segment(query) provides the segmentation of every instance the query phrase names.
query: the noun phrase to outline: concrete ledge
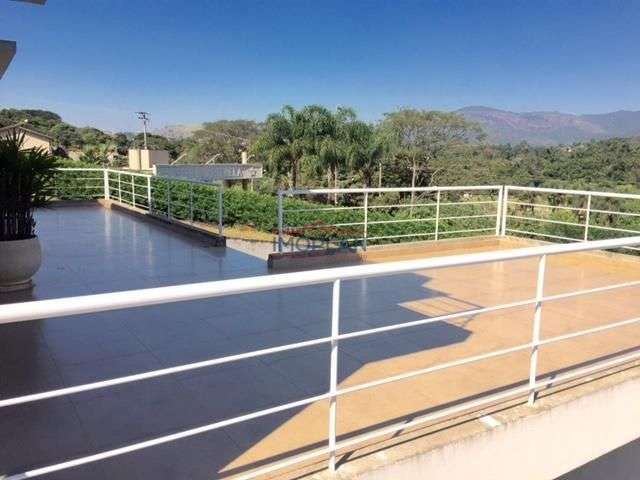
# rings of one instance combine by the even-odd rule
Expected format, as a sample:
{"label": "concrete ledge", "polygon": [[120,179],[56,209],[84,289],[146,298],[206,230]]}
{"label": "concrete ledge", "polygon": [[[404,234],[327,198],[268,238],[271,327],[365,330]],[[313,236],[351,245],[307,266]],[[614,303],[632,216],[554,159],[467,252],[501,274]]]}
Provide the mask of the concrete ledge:
{"label": "concrete ledge", "polygon": [[81,200],[53,200],[48,202],[45,208],[50,206],[55,208],[66,207],[91,206],[96,206],[100,205],[101,200],[95,199],[85,199]]}
{"label": "concrete ledge", "polygon": [[110,200],[99,199],[97,202],[105,208],[116,210],[133,216],[144,221],[150,222],[156,225],[160,225],[176,233],[186,235],[201,241],[205,241],[217,247],[226,247],[226,238],[214,232],[190,223],[174,219],[170,219],[148,212],[148,211],[121,204]]}
{"label": "concrete ledge", "polygon": [[327,472],[325,462],[281,475],[281,479],[301,478],[317,480],[387,480],[391,479],[418,480],[426,479],[467,480],[477,478],[496,480],[553,480],[640,437],[640,368],[638,361],[551,388],[542,394],[534,407],[529,407],[523,399],[517,399],[463,415],[356,450],[342,459],[336,475]]}
{"label": "concrete ledge", "polygon": [[367,263],[374,263],[392,260],[405,260],[424,257],[467,252],[471,250],[487,248],[497,248],[500,244],[500,238],[493,236],[482,236],[480,237],[467,237],[439,240],[432,240],[413,242],[370,246],[366,251],[361,248],[343,248],[323,249],[277,253],[270,253],[268,257],[268,266],[270,270],[289,271],[326,268]]}

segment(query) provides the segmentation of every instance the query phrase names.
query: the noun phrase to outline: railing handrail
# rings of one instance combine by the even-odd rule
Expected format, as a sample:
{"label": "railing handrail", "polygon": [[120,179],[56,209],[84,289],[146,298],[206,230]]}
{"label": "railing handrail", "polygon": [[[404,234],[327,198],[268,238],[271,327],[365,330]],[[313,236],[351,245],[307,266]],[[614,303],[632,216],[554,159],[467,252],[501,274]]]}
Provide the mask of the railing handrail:
{"label": "railing handrail", "polygon": [[413,272],[418,271],[538,257],[545,255],[549,255],[611,249],[640,244],[640,236],[623,238],[531,247],[499,251],[456,255],[418,260],[409,260],[376,264],[351,266],[224,280],[125,291],[9,304],[0,306],[0,324],[113,310],[217,297],[221,296],[327,283],[337,280],[349,280]]}
{"label": "railing handrail", "polygon": [[580,190],[563,189],[542,187],[528,187],[508,185],[504,187],[511,191],[528,191],[544,193],[554,193],[570,195],[591,196],[603,197],[620,198],[633,199],[640,200],[640,194],[625,193],[600,191]]}
{"label": "railing handrail", "polygon": [[106,169],[100,168],[89,168],[77,167],[79,168],[73,167],[74,168],[68,167],[56,167],[55,170],[58,171],[97,171],[102,172]]}
{"label": "railing handrail", "polygon": [[502,189],[501,185],[477,185],[473,186],[441,186],[419,187],[388,187],[380,188],[374,187],[370,188],[326,189],[299,189],[279,190],[278,193],[284,195],[326,194],[337,193],[374,193],[397,192],[426,192],[449,191],[470,191],[497,190]]}

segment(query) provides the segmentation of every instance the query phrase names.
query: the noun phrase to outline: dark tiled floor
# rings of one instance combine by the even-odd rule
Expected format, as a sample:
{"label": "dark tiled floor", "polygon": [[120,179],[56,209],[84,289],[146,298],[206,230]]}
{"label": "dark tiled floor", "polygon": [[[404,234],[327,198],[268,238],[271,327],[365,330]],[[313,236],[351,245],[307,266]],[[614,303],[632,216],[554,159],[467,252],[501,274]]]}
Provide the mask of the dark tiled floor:
{"label": "dark tiled floor", "polygon": [[[0,326],[0,399],[48,390],[329,335],[331,287],[325,285],[269,292]],[[324,392],[328,383],[328,347],[323,346],[280,354],[0,410],[0,476],[62,461]],[[45,260],[35,279],[35,288],[28,294],[4,294],[0,303],[7,303],[267,274],[265,262],[231,249],[215,248],[119,213],[96,207],[65,207],[39,212],[38,225]],[[296,414],[298,410],[47,476],[51,478],[134,479],[209,479]],[[425,276],[406,275],[344,283],[342,291],[342,332],[424,318],[399,304],[439,295],[424,288]],[[444,323],[405,335],[386,335],[346,342],[340,360],[341,381],[367,363],[466,340],[468,330]]]}

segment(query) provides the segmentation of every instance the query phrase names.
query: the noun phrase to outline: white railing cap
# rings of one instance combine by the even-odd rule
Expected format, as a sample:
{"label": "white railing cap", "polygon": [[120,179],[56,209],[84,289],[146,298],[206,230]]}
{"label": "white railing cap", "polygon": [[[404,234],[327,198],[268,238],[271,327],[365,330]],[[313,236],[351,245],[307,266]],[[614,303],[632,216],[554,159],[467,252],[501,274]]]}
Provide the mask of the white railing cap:
{"label": "white railing cap", "polygon": [[228,295],[327,283],[338,279],[345,280],[406,273],[422,270],[444,268],[529,258],[544,255],[552,255],[622,247],[640,244],[640,236],[625,238],[523,248],[509,250],[457,255],[419,260],[410,260],[369,265],[352,266],[216,281],[135,290],[11,304],[0,306],[0,324],[7,323],[144,306],[217,297]]}

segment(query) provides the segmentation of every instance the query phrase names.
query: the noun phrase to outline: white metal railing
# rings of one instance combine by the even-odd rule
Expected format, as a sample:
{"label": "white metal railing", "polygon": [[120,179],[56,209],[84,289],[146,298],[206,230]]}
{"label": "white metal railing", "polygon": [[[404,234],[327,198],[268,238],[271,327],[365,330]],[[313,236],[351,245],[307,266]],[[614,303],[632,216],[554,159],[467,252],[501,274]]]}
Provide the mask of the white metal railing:
{"label": "white metal railing", "polygon": [[[328,446],[247,473],[239,478],[249,479],[299,463],[327,456],[330,470],[335,470],[337,452],[348,450],[375,438],[515,396],[528,395],[528,404],[534,404],[539,389],[640,358],[640,348],[632,352],[546,378],[538,378],[537,363],[541,347],[586,335],[591,335],[640,322],[640,316],[621,321],[543,339],[540,335],[543,305],[547,302],[630,287],[640,286],[640,280],[548,296],[544,294],[546,263],[548,256],[640,245],[640,236],[624,238],[442,257],[245,278],[21,303],[0,306],[0,324],[40,320],[46,318],[108,311],[120,309],[328,283],[332,283],[331,336],[233,355],[38,393],[0,399],[0,408],[109,387],[261,356],[323,344],[331,345],[329,364],[330,386],[325,393],[136,443],[8,476],[6,480],[26,479],[156,446],[250,420],[308,405],[323,400],[330,401]],[[529,259],[538,258],[536,294],[533,298],[487,307],[478,308],[414,321],[347,333],[340,333],[340,293],[341,281],[407,273],[418,271]],[[534,305],[532,340],[527,343],[443,363],[343,388],[338,387],[338,354],[340,343],[344,340],[518,307]],[[530,351],[528,382],[524,385],[448,408],[402,423],[386,427],[340,442],[336,438],[336,415],[337,397],[399,381],[507,355],[521,351]]]}
{"label": "white metal railing", "polygon": [[[279,191],[277,197],[278,252],[284,252],[287,233],[293,250],[293,237],[314,239],[313,232],[320,232],[326,244],[348,245],[358,243],[366,250],[368,242],[397,241],[428,238],[438,240],[444,237],[494,234],[538,237],[554,241],[584,241],[640,234],[640,195],[634,194],[564,189],[490,185],[486,186],[452,186],[408,188],[372,188],[291,190]],[[222,185],[216,185],[216,192],[197,193],[197,189],[210,184],[162,178],[163,185],[152,175],[121,170],[92,168],[60,168],[62,182],[54,183],[52,195],[80,189],[80,198],[103,198],[147,210],[156,215],[193,222],[201,218],[217,221],[219,234],[224,230],[224,197]],[[309,203],[286,206],[286,199],[330,195],[355,196],[351,204]],[[374,197],[387,194],[411,194],[411,202],[375,203]],[[407,232],[371,233],[378,227],[425,225],[424,229],[411,229]],[[198,200],[210,200],[217,195],[215,213],[208,207],[198,206]],[[289,222],[289,215],[309,215],[309,220],[297,225]],[[338,215],[337,220],[325,222],[319,220],[328,214]],[[464,209],[455,213],[446,213],[445,209]],[[379,215],[390,211],[410,213]],[[177,188],[178,184],[187,185],[187,190]],[[616,207],[616,202],[625,204],[627,208]],[[640,251],[638,247],[623,247],[629,250]],[[603,216],[607,217],[607,225],[600,220]],[[342,222],[338,216],[349,214]],[[416,199],[416,193],[427,198]],[[413,212],[423,213],[414,217]]]}
{"label": "white metal railing", "polygon": [[[508,186],[504,186],[501,235],[511,234],[533,236],[554,240],[571,241],[589,241],[594,234],[609,232],[613,234],[632,235],[640,234],[640,219],[637,227],[633,225],[624,227],[605,225],[594,221],[594,217],[605,215],[619,220],[640,218],[640,195],[623,193],[562,189]],[[556,233],[533,228],[535,224],[546,226],[552,225],[569,227],[570,232],[566,234]],[[616,210],[610,205],[615,202],[630,202],[635,211]],[[553,212],[565,212],[570,218],[553,218]],[[536,201],[536,197],[541,196],[548,201],[545,203]],[[511,219],[511,224],[518,223],[523,226],[518,228],[509,225]],[[623,248],[638,251],[637,247],[627,246]],[[602,207],[593,204],[599,201],[606,206]],[[550,197],[561,202],[550,202]],[[523,195],[528,198],[521,199]]]}
{"label": "white metal railing", "polygon": [[[224,197],[222,183],[215,184],[176,179],[158,178],[153,175],[124,170],[93,168],[57,168],[60,175],[55,177],[51,193],[51,197],[62,198],[101,198],[148,211],[152,214],[172,219],[185,220],[193,223],[200,218],[216,218],[218,231],[221,236],[224,231]],[[199,198],[196,188],[215,187],[216,193],[215,213],[204,207],[197,207]],[[187,189],[184,200],[178,190],[177,185],[185,185]]]}
{"label": "white metal railing", "polygon": [[[367,248],[368,243],[374,241],[428,237],[438,240],[445,235],[494,232],[497,236],[500,231],[500,213],[502,206],[503,186],[446,186],[403,188],[372,188],[287,190],[278,192],[278,252],[284,251],[284,238],[286,233],[300,229],[308,232],[317,229],[343,229],[347,227],[356,227],[357,232],[345,239],[331,240],[330,242],[341,244],[360,243],[363,249]],[[362,197],[357,205],[313,206],[298,208],[285,208],[284,198],[288,197],[319,196],[331,195],[356,195]],[[302,225],[291,225],[287,223],[286,213],[304,213],[322,212],[353,212],[358,218],[347,222],[319,223],[307,222]],[[369,227],[390,224],[426,224],[432,228],[415,232],[371,235]],[[451,215],[442,214],[443,208],[454,206],[489,206],[491,212],[487,212]],[[377,194],[411,194],[409,203],[396,202],[391,204],[372,204],[371,199]],[[480,227],[476,226],[448,229],[442,229],[443,222],[480,219],[491,221],[491,226],[486,221]],[[371,212],[382,210],[400,210],[409,211],[409,218],[398,218],[394,216],[377,220],[370,218]],[[448,201],[442,197],[448,194],[462,195],[462,201]],[[414,218],[414,210],[428,210],[431,216]],[[416,200],[415,194],[428,195],[430,201]],[[468,199],[472,195],[480,196]]]}
{"label": "white metal railing", "polygon": [[[640,234],[640,195],[623,193],[514,186],[472,186],[409,188],[332,189],[287,190],[278,192],[278,251],[285,251],[285,234],[302,236],[318,229],[346,229],[354,227],[359,230],[353,235],[328,241],[340,244],[359,242],[365,250],[369,241],[392,240],[427,237],[436,240],[446,235],[471,234],[487,234],[494,230],[487,222],[495,223],[495,234],[538,237],[553,241],[584,241]],[[359,199],[352,205],[305,206],[301,208],[290,208],[285,205],[286,198],[309,196],[328,196],[333,195],[360,195]],[[370,226],[390,224],[427,224],[432,226],[424,231],[383,235],[370,235]],[[371,219],[371,213],[381,209],[414,210],[427,207],[432,209],[432,216],[406,218],[395,216],[379,220]],[[411,203],[371,204],[373,194],[412,193]],[[442,208],[456,206],[462,207],[475,205],[489,206],[490,212],[443,215]],[[321,214],[339,213],[360,212],[359,217],[345,221],[325,222],[319,221]],[[448,221],[470,221],[487,219],[482,229],[470,223],[460,228],[442,230],[442,223]],[[293,225],[287,222],[287,214],[303,213],[314,214],[320,214],[301,225]],[[447,201],[442,198],[448,193],[465,194],[459,201]],[[415,193],[431,195],[431,202],[414,200]],[[553,212],[564,212],[570,214],[570,218],[556,217]],[[615,203],[626,203],[626,209],[616,207]],[[599,220],[604,216],[608,217],[608,225]],[[638,247],[623,247],[629,250],[640,251]],[[571,230],[568,234],[562,230],[566,227]]]}

